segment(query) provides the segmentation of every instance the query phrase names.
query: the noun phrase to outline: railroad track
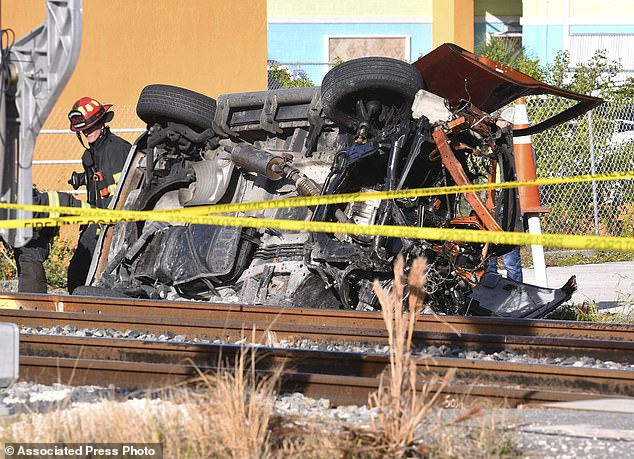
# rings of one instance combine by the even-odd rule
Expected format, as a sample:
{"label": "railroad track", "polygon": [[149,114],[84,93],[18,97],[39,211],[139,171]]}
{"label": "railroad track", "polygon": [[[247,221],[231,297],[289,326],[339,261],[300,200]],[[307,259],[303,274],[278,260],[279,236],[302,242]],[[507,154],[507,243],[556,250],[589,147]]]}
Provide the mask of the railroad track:
{"label": "railroad track", "polygon": [[[190,381],[201,372],[217,371],[220,367],[229,368],[242,348],[236,345],[223,345],[141,341],[124,339],[94,338],[23,334],[21,338],[20,365],[22,378],[48,384],[57,382],[74,385],[94,384],[101,385],[106,381],[119,387],[129,387],[141,389],[163,387]],[[634,397],[634,372],[597,369],[445,358],[417,358],[416,362],[420,387],[434,376],[442,377],[451,367],[456,369],[455,379],[443,390],[444,400],[467,401],[476,398],[484,398],[512,406],[521,403],[564,401],[604,397],[607,393],[614,397]],[[299,391],[313,398],[328,398],[334,404],[365,404],[369,394],[378,388],[379,376],[389,364],[388,356],[373,354],[259,347],[254,349],[257,373],[269,374],[280,365],[284,370],[282,389],[288,391]]]}
{"label": "railroad track", "polygon": [[[13,322],[26,327],[47,327],[66,326],[179,334],[190,338],[236,340],[246,337],[262,343],[291,338],[309,338],[317,340],[386,343],[386,332],[381,314],[349,311],[279,308],[256,306],[24,294],[0,296],[0,321]],[[111,339],[80,338],[22,334],[21,339],[21,360],[22,378],[44,382],[59,382],[79,384],[102,384],[106,381],[122,386],[143,387],[179,383],[192,378],[199,371],[217,371],[220,354],[231,355],[238,348],[228,345],[192,344]],[[462,317],[437,318],[421,316],[416,323],[414,338],[416,344],[449,344],[490,351],[506,349],[530,353],[537,356],[554,356],[572,352],[597,358],[630,363],[634,360],[633,325],[562,322],[558,321]],[[444,391],[448,399],[487,398],[511,404],[612,396],[634,396],[634,371],[597,369],[446,358],[420,358],[417,362],[425,378],[443,374],[450,368],[457,368],[456,380]],[[387,363],[387,356],[377,355],[260,348],[259,372],[268,372],[276,365],[285,365],[284,389],[299,390],[310,396],[330,398],[334,403],[365,403],[368,394],[377,388],[379,375]]]}
{"label": "railroad track", "polygon": [[[267,331],[277,324],[306,325],[331,329],[346,328],[359,330],[359,334],[370,331],[369,341],[376,336],[385,337],[383,317],[377,312],[365,312],[324,309],[284,308],[266,306],[177,301],[84,297],[60,295],[22,294],[0,294],[0,310],[28,310],[106,315],[111,316],[132,316],[159,319],[163,318],[215,322],[229,332],[237,324],[241,331],[248,325],[248,330]],[[634,335],[634,325],[546,320],[451,316],[443,316],[441,320],[429,315],[421,315],[416,324],[415,331],[467,334],[503,334],[507,336],[545,336],[565,338],[603,339],[629,341]],[[316,328],[315,338],[325,335]]]}
{"label": "railroad track", "polygon": [[[226,305],[203,303],[116,299],[99,299],[83,297],[39,295],[0,295],[0,306],[11,300],[13,309],[0,309],[0,321],[6,321],[29,327],[50,327],[70,325],[79,328],[99,328],[119,330],[134,330],[159,334],[168,332],[185,335],[190,339],[236,341],[246,338],[255,342],[271,345],[283,339],[306,338],[321,341],[376,343],[387,343],[387,334],[381,313],[331,310],[293,309],[239,305]],[[416,322],[413,340],[416,345],[452,345],[490,352],[505,350],[527,353],[536,357],[554,357],[574,349],[576,353],[593,358],[627,363],[634,362],[634,325],[558,321],[449,316],[440,318],[423,315]]]}

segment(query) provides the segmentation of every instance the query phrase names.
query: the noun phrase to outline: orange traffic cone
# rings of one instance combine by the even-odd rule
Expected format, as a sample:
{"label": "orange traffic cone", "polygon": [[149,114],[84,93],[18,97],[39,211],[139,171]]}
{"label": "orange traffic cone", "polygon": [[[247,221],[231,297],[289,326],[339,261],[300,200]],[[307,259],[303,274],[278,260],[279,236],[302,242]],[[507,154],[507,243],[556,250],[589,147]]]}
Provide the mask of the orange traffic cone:
{"label": "orange traffic cone", "polygon": [[[530,135],[514,137],[514,151],[517,181],[530,181],[536,179],[536,165],[535,156]],[[521,211],[525,215],[528,226],[529,233],[540,235],[541,231],[540,214],[550,211],[540,205],[538,186],[526,186],[518,188]],[[548,281],[543,246],[531,245],[534,272],[536,285],[543,287],[548,287]],[[528,128],[529,124],[526,106],[524,97],[520,97],[516,103],[514,117],[514,129]]]}
{"label": "orange traffic cone", "polygon": [[[530,135],[514,137],[514,151],[517,180],[521,182],[535,180],[536,178],[536,169],[535,156]],[[538,189],[538,186],[526,186],[524,187],[519,187],[519,196],[521,209],[523,213],[537,213],[548,212],[548,209],[541,207]],[[516,100],[514,115],[514,129],[523,129],[529,127],[529,123],[524,96]]]}

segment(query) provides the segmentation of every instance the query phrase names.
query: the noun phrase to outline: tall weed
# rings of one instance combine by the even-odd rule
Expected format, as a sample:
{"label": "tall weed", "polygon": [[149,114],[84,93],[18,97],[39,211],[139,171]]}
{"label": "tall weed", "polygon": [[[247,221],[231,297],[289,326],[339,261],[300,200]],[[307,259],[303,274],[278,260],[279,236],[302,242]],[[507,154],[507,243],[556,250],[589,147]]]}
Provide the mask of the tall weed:
{"label": "tall weed", "polygon": [[387,291],[376,282],[374,288],[382,307],[382,312],[388,335],[388,342],[390,349],[390,365],[387,373],[381,376],[379,390],[370,397],[369,404],[377,409],[377,417],[373,424],[373,429],[380,437],[377,447],[385,457],[402,457],[413,453],[412,449],[421,441],[420,428],[423,421],[429,416],[443,389],[453,377],[454,371],[450,371],[441,379],[434,377],[420,387],[417,383],[417,367],[411,353],[414,325],[424,306],[425,292],[425,275],[426,263],[423,258],[416,259],[412,264],[408,278],[408,309],[404,311],[403,300],[405,296],[404,267],[403,259],[399,256],[394,269],[394,280],[391,291]]}

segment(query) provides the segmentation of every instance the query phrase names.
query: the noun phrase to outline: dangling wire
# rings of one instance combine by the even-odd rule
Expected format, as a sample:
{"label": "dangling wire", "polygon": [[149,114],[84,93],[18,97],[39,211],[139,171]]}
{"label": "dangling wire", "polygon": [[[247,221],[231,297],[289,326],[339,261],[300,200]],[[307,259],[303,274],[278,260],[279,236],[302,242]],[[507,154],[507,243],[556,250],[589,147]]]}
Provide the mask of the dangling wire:
{"label": "dangling wire", "polygon": [[[471,105],[471,100],[472,98],[469,92],[468,87],[468,81],[466,77],[464,80],[464,90],[468,98],[466,99],[461,99],[460,98],[458,107],[454,110],[450,110],[454,115],[458,112],[465,109],[470,105]],[[462,105],[459,104],[462,103]]]}
{"label": "dangling wire", "polygon": [[464,88],[466,95],[467,93],[468,99],[467,101],[470,105],[471,101],[471,96],[468,90],[468,86],[467,83],[468,81],[466,77],[464,80]]}

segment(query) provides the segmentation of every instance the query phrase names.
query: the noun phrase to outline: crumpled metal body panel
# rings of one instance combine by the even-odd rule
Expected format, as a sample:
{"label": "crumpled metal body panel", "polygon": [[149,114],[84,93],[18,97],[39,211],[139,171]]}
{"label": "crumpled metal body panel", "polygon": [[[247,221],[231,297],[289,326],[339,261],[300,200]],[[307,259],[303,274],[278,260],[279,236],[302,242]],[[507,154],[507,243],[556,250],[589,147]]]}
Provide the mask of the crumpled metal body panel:
{"label": "crumpled metal body panel", "polygon": [[576,289],[576,279],[574,275],[560,289],[545,288],[523,283],[518,283],[507,279],[496,273],[486,273],[482,280],[472,291],[471,299],[476,301],[470,307],[472,314],[479,315],[518,318],[542,318],[564,302],[569,300]]}
{"label": "crumpled metal body panel", "polygon": [[450,105],[459,106],[469,102],[485,112],[492,113],[522,96],[535,95],[553,95],[577,101],[576,105],[548,119],[528,128],[515,130],[514,136],[531,135],[570,120],[601,104],[603,99],[564,90],[544,83],[505,65],[500,64],[485,57],[475,55],[454,44],[445,43],[412,64],[422,75],[429,91],[448,100]]}

